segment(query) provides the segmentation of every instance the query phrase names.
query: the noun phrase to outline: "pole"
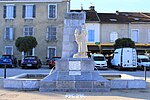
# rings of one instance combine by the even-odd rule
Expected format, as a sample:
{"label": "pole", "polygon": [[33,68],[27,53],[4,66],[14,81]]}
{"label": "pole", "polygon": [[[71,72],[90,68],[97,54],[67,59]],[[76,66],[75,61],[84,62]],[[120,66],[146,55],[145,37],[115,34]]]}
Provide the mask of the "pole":
{"label": "pole", "polygon": [[6,78],[6,63],[4,66],[4,78]]}
{"label": "pole", "polygon": [[146,66],[144,66],[144,76],[146,82]]}

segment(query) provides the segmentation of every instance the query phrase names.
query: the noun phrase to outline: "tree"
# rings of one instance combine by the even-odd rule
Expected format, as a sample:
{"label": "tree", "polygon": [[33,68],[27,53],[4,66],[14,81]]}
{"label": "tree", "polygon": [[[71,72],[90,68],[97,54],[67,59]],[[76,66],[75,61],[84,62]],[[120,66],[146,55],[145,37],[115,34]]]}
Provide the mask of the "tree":
{"label": "tree", "polygon": [[37,46],[38,42],[37,42],[35,37],[31,36],[26,36],[24,37],[18,37],[15,43],[15,47],[16,46],[18,51],[22,52],[25,51],[23,52],[28,52]]}
{"label": "tree", "polygon": [[135,44],[134,41],[133,41],[129,38],[118,38],[115,42],[114,47],[115,49],[119,48],[128,47],[135,48]]}

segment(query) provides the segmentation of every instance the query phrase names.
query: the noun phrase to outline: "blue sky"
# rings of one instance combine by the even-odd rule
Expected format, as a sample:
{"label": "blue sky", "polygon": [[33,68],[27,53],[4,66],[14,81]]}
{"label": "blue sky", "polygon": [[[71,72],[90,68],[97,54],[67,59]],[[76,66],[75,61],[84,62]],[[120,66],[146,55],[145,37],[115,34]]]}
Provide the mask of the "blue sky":
{"label": "blue sky", "polygon": [[84,9],[89,9],[89,6],[94,5],[97,12],[105,13],[106,11],[106,13],[113,12],[115,13],[117,9],[118,10],[121,12],[149,12],[150,14],[150,0],[71,0],[71,9],[81,9],[81,4],[82,4]]}

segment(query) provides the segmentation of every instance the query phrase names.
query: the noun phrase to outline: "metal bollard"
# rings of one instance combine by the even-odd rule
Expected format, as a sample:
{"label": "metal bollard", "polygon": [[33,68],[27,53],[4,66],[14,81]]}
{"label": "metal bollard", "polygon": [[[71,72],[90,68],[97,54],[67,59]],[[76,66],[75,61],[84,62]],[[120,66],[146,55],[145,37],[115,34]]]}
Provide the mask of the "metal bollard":
{"label": "metal bollard", "polygon": [[6,63],[4,66],[4,78],[6,78]]}
{"label": "metal bollard", "polygon": [[146,82],[146,66],[144,66],[144,76]]}

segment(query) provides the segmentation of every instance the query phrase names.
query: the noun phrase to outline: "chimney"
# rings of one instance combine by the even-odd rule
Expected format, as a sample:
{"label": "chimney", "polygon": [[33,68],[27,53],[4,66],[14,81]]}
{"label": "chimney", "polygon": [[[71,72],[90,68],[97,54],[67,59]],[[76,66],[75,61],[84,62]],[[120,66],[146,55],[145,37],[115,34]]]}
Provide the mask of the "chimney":
{"label": "chimney", "polygon": [[117,9],[116,14],[117,15],[119,15],[119,11]]}
{"label": "chimney", "polygon": [[83,5],[81,3],[81,11],[83,11]]}
{"label": "chimney", "polygon": [[90,6],[89,9],[95,11],[95,6]]}

